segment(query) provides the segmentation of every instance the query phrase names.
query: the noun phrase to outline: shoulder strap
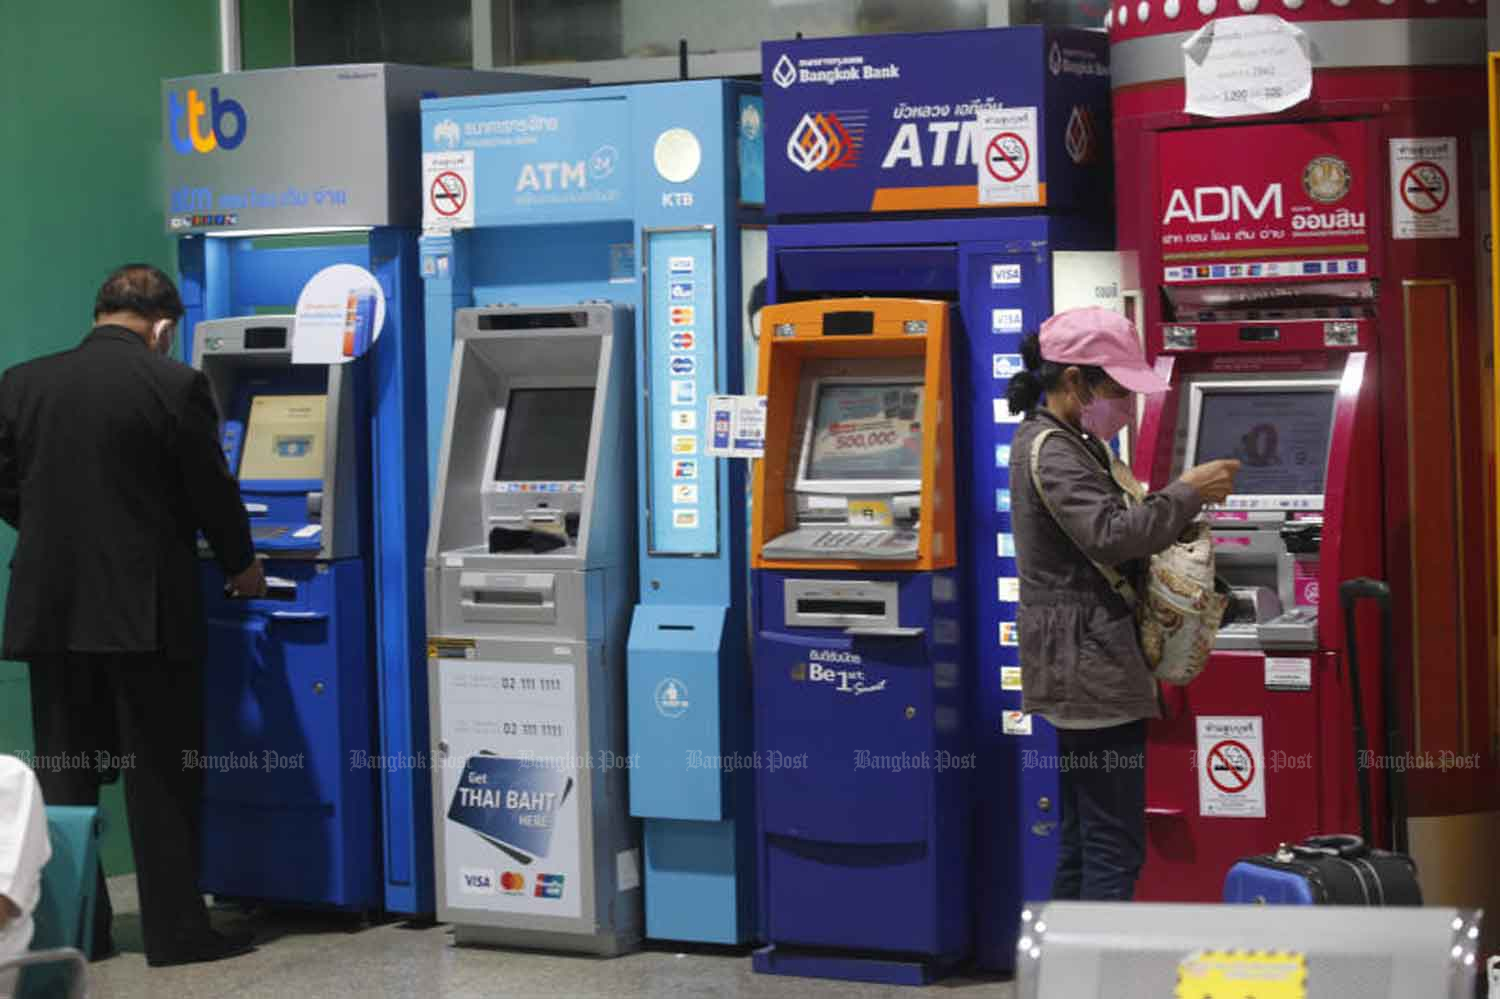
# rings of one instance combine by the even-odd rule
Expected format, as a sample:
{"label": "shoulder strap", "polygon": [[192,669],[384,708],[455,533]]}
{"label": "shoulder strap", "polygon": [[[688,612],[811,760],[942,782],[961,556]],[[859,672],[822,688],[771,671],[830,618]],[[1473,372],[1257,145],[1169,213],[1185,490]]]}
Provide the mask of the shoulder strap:
{"label": "shoulder strap", "polygon": [[[1059,432],[1056,428],[1047,428],[1038,433],[1032,442],[1029,458],[1030,475],[1034,489],[1053,520],[1074,545],[1082,554],[1083,548],[1071,534],[1061,519],[1042,485],[1040,473],[1040,457],[1042,446],[1048,437]],[[1126,578],[1114,569],[1090,558],[1091,562],[1114,591],[1121,596],[1133,611],[1137,605],[1138,599],[1134,588]]]}

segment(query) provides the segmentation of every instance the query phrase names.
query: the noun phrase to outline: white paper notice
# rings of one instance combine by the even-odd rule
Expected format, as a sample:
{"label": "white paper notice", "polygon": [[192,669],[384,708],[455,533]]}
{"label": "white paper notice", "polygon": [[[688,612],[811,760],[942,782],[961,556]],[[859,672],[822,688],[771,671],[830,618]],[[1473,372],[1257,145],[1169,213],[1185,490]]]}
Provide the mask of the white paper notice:
{"label": "white paper notice", "polygon": [[1460,232],[1456,161],[1457,143],[1455,137],[1432,137],[1428,138],[1394,138],[1390,140],[1390,173],[1392,188],[1392,234],[1394,239],[1441,239],[1458,237]]}
{"label": "white paper notice", "polygon": [[1185,112],[1216,118],[1271,113],[1288,109],[1310,98],[1313,66],[1305,32],[1276,15],[1247,15],[1220,18],[1210,21],[1184,42]]}
{"label": "white paper notice", "polygon": [[1032,715],[1019,711],[1009,710],[1002,713],[1002,733],[1008,735],[1027,736],[1033,734]]}
{"label": "white paper notice", "polygon": [[1265,659],[1264,682],[1266,689],[1283,690],[1310,690],[1312,681],[1312,659],[1303,657],[1275,657],[1269,656]]}
{"label": "white paper notice", "polygon": [[1264,818],[1266,814],[1264,747],[1261,717],[1216,717],[1205,716],[1197,718],[1197,761],[1200,815],[1214,817]]}
{"label": "white paper notice", "polygon": [[457,228],[469,228],[475,225],[474,155],[472,150],[423,154],[423,231],[428,232],[445,232]]}
{"label": "white paper notice", "polygon": [[709,397],[708,412],[708,441],[706,452],[710,456],[754,459],[762,457],[764,452],[766,417],[766,397],[762,395],[714,395]]}
{"label": "white paper notice", "polygon": [[321,270],[310,279],[300,292],[296,306],[292,342],[292,363],[297,364],[336,364],[351,361],[371,349],[382,331],[386,310],[385,297],[377,279],[368,270],[351,264],[335,264]]}
{"label": "white paper notice", "polygon": [[978,202],[982,205],[1042,205],[1037,136],[1037,110],[1034,106],[1017,108],[981,110],[977,117],[980,155],[978,165]]}

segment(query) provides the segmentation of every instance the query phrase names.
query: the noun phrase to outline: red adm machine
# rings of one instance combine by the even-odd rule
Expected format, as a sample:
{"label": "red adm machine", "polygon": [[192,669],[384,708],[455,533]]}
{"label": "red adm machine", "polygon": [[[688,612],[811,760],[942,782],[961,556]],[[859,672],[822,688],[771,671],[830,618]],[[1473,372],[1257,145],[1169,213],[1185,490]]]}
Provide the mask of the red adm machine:
{"label": "red adm machine", "polygon": [[[1488,205],[1483,201],[1485,136],[1484,9],[1463,0],[1133,0],[1110,11],[1120,248],[1138,253],[1147,350],[1174,389],[1147,405],[1135,467],[1141,479],[1160,486],[1196,460],[1233,455],[1245,462],[1234,497],[1214,516],[1220,573],[1235,587],[1235,602],[1206,673],[1188,688],[1167,691],[1168,717],[1153,725],[1148,756],[1148,857],[1141,899],[1216,901],[1232,861],[1314,833],[1355,831],[1358,821],[1347,645],[1337,585],[1357,575],[1389,580],[1395,609],[1395,672],[1388,690],[1380,683],[1378,627],[1360,618],[1364,719],[1380,734],[1388,698],[1407,752],[1397,760],[1371,758],[1378,830],[1390,828],[1385,779],[1405,780],[1410,841],[1429,903],[1497,907],[1500,782],[1497,778],[1492,544],[1486,543],[1490,454],[1486,340]],[[1237,34],[1290,55],[1275,67],[1264,57],[1237,78],[1228,39]],[[1310,75],[1310,95],[1298,101],[1298,74]]]}

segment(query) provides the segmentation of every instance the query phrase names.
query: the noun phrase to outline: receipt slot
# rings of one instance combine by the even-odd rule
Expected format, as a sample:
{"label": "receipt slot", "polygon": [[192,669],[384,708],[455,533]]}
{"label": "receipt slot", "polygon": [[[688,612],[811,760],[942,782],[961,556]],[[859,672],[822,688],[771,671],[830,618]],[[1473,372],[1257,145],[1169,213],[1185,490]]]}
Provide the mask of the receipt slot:
{"label": "receipt slot", "polygon": [[459,310],[428,557],[429,679],[432,710],[434,819],[439,918],[454,925],[455,942],[615,954],[634,948],[642,934],[638,824],[627,814],[624,653],[631,608],[636,597],[631,313],[619,305],[593,304],[551,308],[496,307]]}
{"label": "receipt slot", "polygon": [[958,578],[948,304],[872,297],[767,307],[764,313],[759,383],[767,396],[767,448],[755,476],[753,538],[758,837],[766,947],[755,954],[756,971],[918,984],[966,956],[970,948],[968,735],[961,683],[965,662]]}
{"label": "receipt slot", "polygon": [[376,774],[350,762],[373,751],[374,691],[367,592],[369,450],[360,428],[369,415],[365,365],[291,365],[293,322],[287,315],[205,321],[197,325],[195,365],[208,376],[223,415],[221,442],[230,469],[238,476],[257,552],[265,561],[270,592],[260,600],[227,598],[221,569],[206,559],[201,575],[207,618],[204,747],[211,764],[204,772],[202,889],[221,896],[365,909],[380,907]]}

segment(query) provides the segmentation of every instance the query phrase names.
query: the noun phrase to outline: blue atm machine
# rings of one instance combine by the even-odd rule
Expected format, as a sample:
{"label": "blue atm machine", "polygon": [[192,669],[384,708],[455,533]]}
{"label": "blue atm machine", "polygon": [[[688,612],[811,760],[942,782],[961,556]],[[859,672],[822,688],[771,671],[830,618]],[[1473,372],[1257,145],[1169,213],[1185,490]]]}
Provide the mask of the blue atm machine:
{"label": "blue atm machine", "polygon": [[[425,397],[417,245],[420,212],[417,103],[423,96],[575,84],[568,80],[373,64],[260,71],[162,81],[164,196],[167,231],[178,238],[180,285],[186,311],[184,357],[213,374],[225,418],[225,447],[240,474],[260,550],[282,582],[267,601],[225,601],[215,569],[204,570],[213,630],[206,663],[209,748],[243,761],[205,772],[204,888],[216,893],[285,903],[416,914],[434,912],[422,584],[427,519]],[[337,368],[291,364],[295,305],[307,279],[333,264],[353,264],[372,272],[385,299],[386,320],[367,357]],[[310,414],[269,411],[295,396],[329,408],[325,434],[313,435]],[[306,447],[339,463],[325,468]]]}
{"label": "blue atm machine", "polygon": [[687,81],[556,93],[423,101],[424,158],[438,195],[428,206],[421,252],[427,299],[430,455],[437,456],[455,313],[468,307],[539,306],[602,300],[631,308],[635,351],[640,601],[633,613],[626,667],[630,814],[642,820],[646,933],[651,938],[733,945],[751,940],[754,922],[749,711],[745,473],[742,462],[720,462],[705,454],[707,397],[740,391],[745,314],[740,243],[763,198],[759,88],[726,81]]}
{"label": "blue atm machine", "polygon": [[1019,340],[1059,307],[1119,303],[1121,276],[1117,259],[1089,253],[1112,245],[1107,48],[1102,34],[1028,27],[968,32],[775,42],[764,45],[769,233],[768,297],[778,303],[855,295],[910,296],[955,302],[961,317],[954,345],[957,449],[972,541],[957,561],[970,601],[966,628],[974,637],[975,672],[965,678],[975,710],[974,943],[977,962],[988,969],[1011,969],[1022,901],[1048,897],[1059,836],[1055,770],[1044,765],[1056,742],[1045,721],[1020,713],[1020,673],[1015,632],[1017,581],[1009,524],[1009,445],[1014,427],[1003,400],[1006,381],[1020,367]]}

